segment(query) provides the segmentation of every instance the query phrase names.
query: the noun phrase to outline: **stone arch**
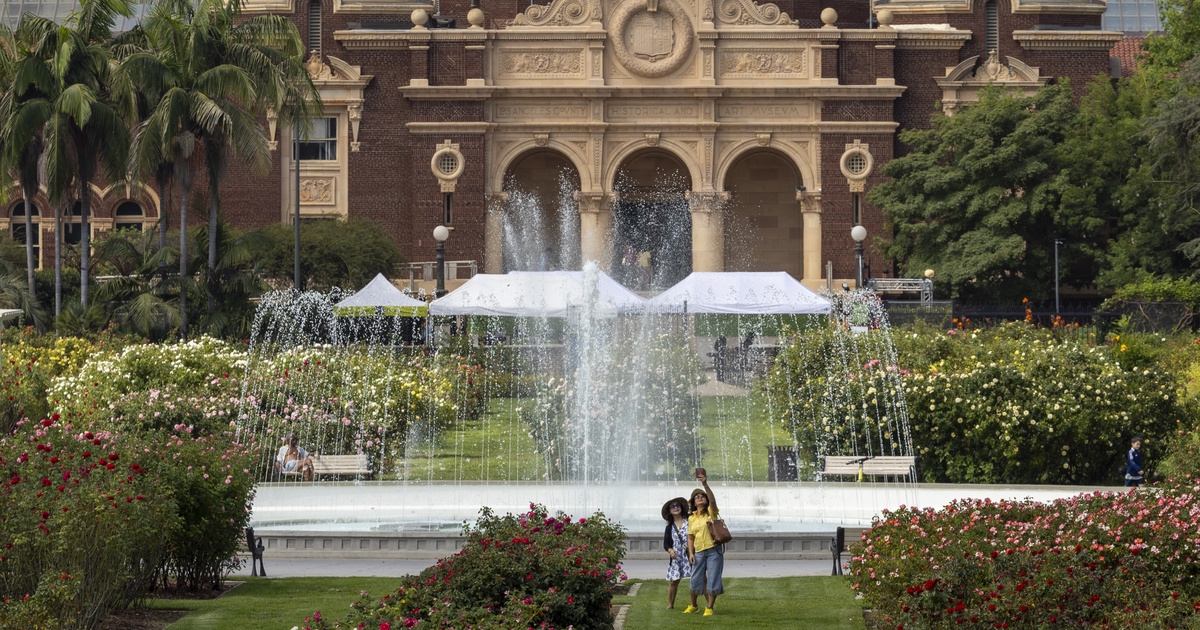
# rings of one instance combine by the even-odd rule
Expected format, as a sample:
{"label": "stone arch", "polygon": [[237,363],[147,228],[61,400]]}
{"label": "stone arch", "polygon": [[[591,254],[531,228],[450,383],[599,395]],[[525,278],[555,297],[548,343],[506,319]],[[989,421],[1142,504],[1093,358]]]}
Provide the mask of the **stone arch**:
{"label": "stone arch", "polygon": [[603,178],[604,189],[612,192],[615,188],[617,175],[624,163],[640,154],[647,153],[658,153],[665,154],[675,159],[687,170],[693,191],[702,180],[702,168],[694,152],[695,148],[689,148],[678,142],[660,138],[654,145],[648,145],[645,139],[631,141],[619,147],[608,159],[605,166]]}
{"label": "stone arch", "polygon": [[724,253],[725,269],[729,271],[785,271],[798,278],[803,278],[805,223],[796,190],[805,183],[802,174],[792,159],[780,150],[761,146],[740,153],[724,169],[722,184],[729,197],[725,210],[725,228]]}
{"label": "stone arch", "polygon": [[718,159],[714,181],[720,183],[720,190],[727,190],[726,181],[730,168],[739,160],[749,153],[763,151],[774,152],[789,161],[800,177],[801,185],[805,186],[809,191],[815,191],[817,178],[812,166],[795,145],[789,142],[777,141],[772,141],[764,147],[758,139],[749,139],[729,147]]}
{"label": "stone arch", "polygon": [[489,178],[485,182],[485,193],[496,193],[504,190],[504,178],[514,161],[520,159],[524,154],[537,150],[550,150],[560,153],[569,160],[579,175],[581,190],[588,191],[595,189],[588,166],[590,162],[586,155],[575,144],[551,137],[545,140],[543,144],[539,144],[539,139],[533,138],[517,142],[503,148],[501,153],[496,156],[496,168],[490,170]]}
{"label": "stone arch", "polygon": [[685,160],[670,151],[654,146],[641,146],[635,151],[627,152],[616,164],[612,180],[615,201],[613,205],[613,239],[615,259],[618,264],[614,271],[618,280],[638,290],[663,289],[674,284],[691,272],[693,260],[693,223],[691,210],[692,192],[697,183]]}
{"label": "stone arch", "polygon": [[[152,187],[140,183],[129,185],[118,183],[102,189],[92,184],[95,197],[104,200],[104,204],[107,211],[105,216],[113,217],[116,209],[122,202],[131,201],[138,203],[142,208],[146,218],[159,217],[160,201],[159,195]],[[93,217],[97,214],[93,209]]]}
{"label": "stone arch", "polygon": [[510,160],[504,174],[502,202],[502,252],[504,270],[574,270],[580,268],[580,216],[578,206],[581,174],[573,161],[561,151],[546,146],[529,149]]}

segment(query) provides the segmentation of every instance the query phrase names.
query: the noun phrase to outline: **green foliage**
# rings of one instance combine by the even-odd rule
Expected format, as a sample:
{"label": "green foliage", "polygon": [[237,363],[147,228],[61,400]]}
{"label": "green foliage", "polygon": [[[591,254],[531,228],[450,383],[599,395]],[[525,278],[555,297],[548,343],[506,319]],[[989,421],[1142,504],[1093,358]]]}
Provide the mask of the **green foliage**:
{"label": "green foliage", "polygon": [[1185,65],[1179,73],[1178,91],[1170,98],[1160,103],[1154,115],[1146,120],[1153,160],[1150,166],[1157,177],[1170,183],[1174,192],[1172,205],[1164,221],[1176,245],[1174,249],[1184,255],[1191,263],[1189,270],[1193,275],[1200,262],[1200,216],[1195,207],[1200,194],[1200,144],[1197,140],[1197,131],[1200,127],[1200,54]]}
{"label": "green foliage", "polygon": [[[388,235],[375,223],[360,219],[350,219],[346,221],[326,220],[303,223],[301,227],[301,278],[304,289],[324,290],[333,287],[355,289],[363,287],[377,274],[394,275],[396,265],[402,262],[402,257]],[[264,274],[277,282],[290,282],[294,277],[294,229],[289,225],[275,224],[262,229],[268,243],[260,255],[265,261]]]}
{"label": "green foliage", "polygon": [[847,577],[853,589],[863,595],[866,607],[875,609],[882,627],[941,629],[972,627],[1040,628],[1053,624],[1105,628],[1192,628],[1200,614],[1200,564],[1194,556],[1194,526],[1200,512],[1193,498],[1200,487],[1193,481],[1142,492],[1084,494],[1046,504],[1024,501],[963,500],[939,510],[908,508],[885,512],[850,550],[853,556]]}
{"label": "green foliage", "polygon": [[[1157,302],[1167,301],[1172,302],[1181,302],[1189,306],[1195,312],[1200,312],[1200,281],[1187,278],[1148,277],[1139,282],[1119,287],[1110,300],[1122,302],[1136,301]],[[1099,308],[1105,309],[1109,303],[1107,302]]]}
{"label": "green foliage", "polygon": [[1194,10],[1191,0],[1159,0],[1158,8],[1163,24],[1162,32],[1150,34],[1143,43],[1146,69],[1157,76],[1170,75],[1176,72],[1188,61],[1200,53],[1200,11]]}
{"label": "green foliage", "polygon": [[892,180],[874,187],[867,199],[882,210],[896,233],[894,241],[882,245],[887,256],[901,262],[904,275],[915,278],[928,267],[938,270],[938,290],[956,299],[982,296],[1001,301],[1043,296],[1052,284],[1052,242],[1059,195],[1052,183],[1056,171],[1055,148],[1065,140],[1076,116],[1067,83],[1044,86],[1035,96],[1027,97],[993,87],[982,92],[979,103],[950,116],[935,115],[932,129],[912,129],[902,132],[899,139],[913,149],[909,154],[886,163],[882,172]]}
{"label": "green foliage", "polygon": [[396,592],[377,600],[364,594],[363,599],[354,603],[345,619],[331,621],[318,613],[305,619],[305,625],[315,630],[338,628],[423,627],[464,629],[471,628],[528,628],[603,630],[612,628],[611,602],[615,585],[626,578],[620,564],[625,552],[623,529],[599,513],[574,522],[569,516],[550,517],[543,506],[531,504],[529,512],[518,515],[495,516],[489,508],[482,508],[474,526],[463,526],[466,539],[460,552],[415,576],[408,578]]}

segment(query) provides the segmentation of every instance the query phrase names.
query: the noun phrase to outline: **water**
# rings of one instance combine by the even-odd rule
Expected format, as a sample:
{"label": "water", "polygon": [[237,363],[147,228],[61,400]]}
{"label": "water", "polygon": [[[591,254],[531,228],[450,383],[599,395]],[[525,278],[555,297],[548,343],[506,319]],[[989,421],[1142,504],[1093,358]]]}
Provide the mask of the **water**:
{"label": "water", "polygon": [[[456,527],[485,504],[501,510],[520,510],[533,500],[578,516],[600,510],[638,530],[655,524],[661,502],[695,488],[692,469],[705,466],[726,518],[744,530],[800,531],[839,524],[865,524],[882,507],[916,503],[913,480],[869,478],[860,483],[836,483],[819,475],[821,455],[912,455],[911,434],[885,312],[869,292],[836,294],[833,316],[709,316],[647,311],[617,314],[602,305],[602,273],[594,261],[582,265],[583,296],[565,317],[470,317],[458,322],[461,334],[451,336],[448,318],[430,328],[423,346],[421,328],[400,317],[338,317],[333,305],[347,293],[281,292],[265,295],[256,315],[239,411],[239,437],[264,447],[254,472],[260,479],[275,480],[275,454],[287,433],[295,433],[302,448],[325,454],[363,454],[374,474],[352,480],[261,484],[254,514],[257,526],[336,523],[383,529]],[[569,186],[562,185],[558,221],[538,224],[547,214],[534,198],[512,189],[505,225],[506,264],[515,269],[538,269],[547,245],[560,261],[578,260],[578,220]],[[793,450],[796,481],[776,481],[767,466],[768,446]]]}

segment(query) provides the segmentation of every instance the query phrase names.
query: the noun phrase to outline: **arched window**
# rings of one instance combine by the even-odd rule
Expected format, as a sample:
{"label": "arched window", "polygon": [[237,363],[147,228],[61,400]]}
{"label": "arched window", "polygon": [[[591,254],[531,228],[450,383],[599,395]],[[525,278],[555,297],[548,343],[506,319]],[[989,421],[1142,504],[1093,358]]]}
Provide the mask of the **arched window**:
{"label": "arched window", "polygon": [[[13,240],[22,245],[26,244],[25,207],[24,201],[15,205],[10,214],[10,233]],[[39,212],[37,205],[33,204],[31,213],[33,221],[32,240],[35,265],[40,266],[40,229],[38,220]]]}
{"label": "arched window", "polygon": [[124,229],[143,230],[144,212],[140,205],[133,201],[127,201],[120,204],[117,208],[115,214],[115,222],[114,226],[116,230]]}
{"label": "arched window", "polygon": [[992,51],[999,53],[999,38],[998,9],[996,0],[989,0],[985,5],[985,44],[984,59]]}
{"label": "arched window", "polygon": [[307,47],[309,51],[316,50],[319,56],[322,52],[321,43],[322,19],[320,0],[312,0],[308,6],[308,43]]}

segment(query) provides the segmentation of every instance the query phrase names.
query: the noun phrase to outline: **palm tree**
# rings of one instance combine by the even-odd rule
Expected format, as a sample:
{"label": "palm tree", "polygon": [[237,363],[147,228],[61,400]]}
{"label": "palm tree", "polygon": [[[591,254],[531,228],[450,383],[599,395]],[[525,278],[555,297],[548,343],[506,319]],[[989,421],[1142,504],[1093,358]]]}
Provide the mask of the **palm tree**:
{"label": "palm tree", "polygon": [[81,212],[81,303],[84,310],[88,309],[90,252],[90,196],[87,189],[100,170],[110,183],[125,180],[130,138],[125,122],[112,98],[110,52],[107,47],[116,17],[133,15],[128,0],[81,0],[79,11],[71,14],[64,27],[48,19],[26,14],[18,30],[18,38],[31,42],[30,49],[22,51],[17,64],[13,93],[17,100],[19,126],[12,129],[11,138],[17,142],[27,141],[40,129],[44,135],[46,158],[46,181],[52,203],[60,201],[69,189],[77,185]]}
{"label": "palm tree", "polygon": [[[20,185],[24,201],[27,286],[33,288],[35,264],[33,250],[33,235],[32,214],[33,198],[38,190],[39,161],[41,156],[41,135],[37,134],[23,143],[11,143],[6,132],[9,125],[0,130],[0,145],[4,150],[0,158],[4,165],[3,174],[9,177],[14,176]],[[13,113],[12,87],[17,58],[18,44],[14,34],[6,24],[0,24],[0,119],[6,122]]]}

